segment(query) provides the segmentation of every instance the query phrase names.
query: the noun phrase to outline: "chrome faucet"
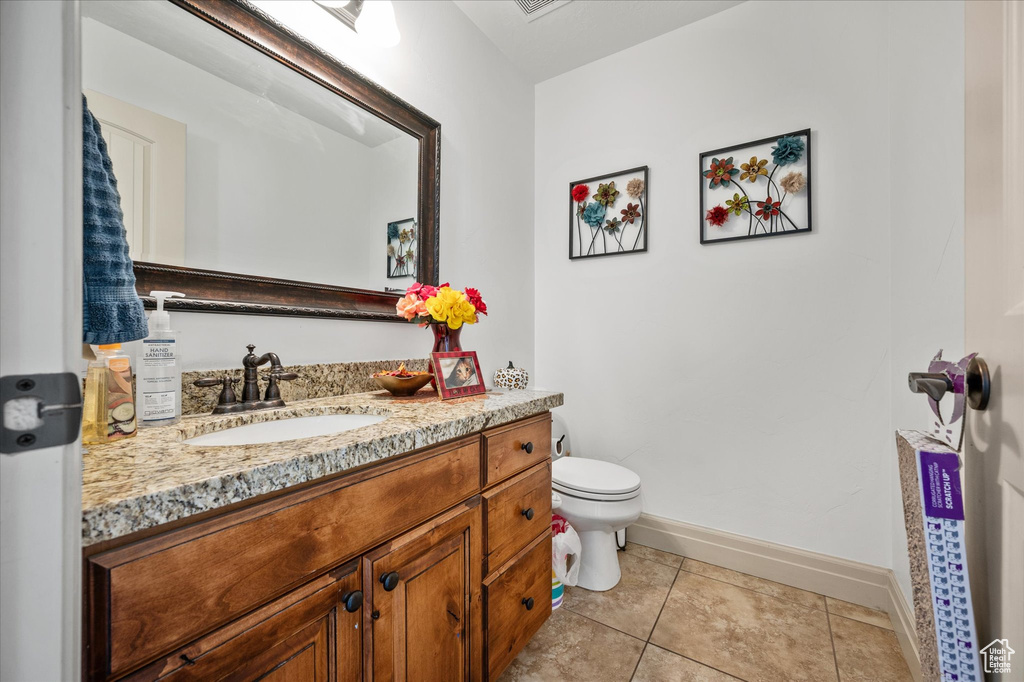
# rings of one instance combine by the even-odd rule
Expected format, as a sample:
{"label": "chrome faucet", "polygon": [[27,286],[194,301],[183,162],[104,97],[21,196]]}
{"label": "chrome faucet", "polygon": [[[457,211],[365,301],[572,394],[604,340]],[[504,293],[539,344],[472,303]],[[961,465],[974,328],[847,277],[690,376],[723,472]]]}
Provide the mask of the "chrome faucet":
{"label": "chrome faucet", "polygon": [[[272,352],[268,352],[258,357],[254,354],[255,345],[247,345],[248,354],[242,358],[244,384],[242,391],[241,401],[237,400],[232,384],[236,383],[240,380],[229,376],[217,377],[205,377],[192,382],[196,387],[223,386],[216,406],[212,414],[225,414],[284,407],[285,403],[281,397],[278,382],[294,380],[299,376],[293,372],[285,372],[278,355]],[[269,362],[271,366],[268,375],[268,382],[263,398],[260,398],[258,380],[258,368]]]}

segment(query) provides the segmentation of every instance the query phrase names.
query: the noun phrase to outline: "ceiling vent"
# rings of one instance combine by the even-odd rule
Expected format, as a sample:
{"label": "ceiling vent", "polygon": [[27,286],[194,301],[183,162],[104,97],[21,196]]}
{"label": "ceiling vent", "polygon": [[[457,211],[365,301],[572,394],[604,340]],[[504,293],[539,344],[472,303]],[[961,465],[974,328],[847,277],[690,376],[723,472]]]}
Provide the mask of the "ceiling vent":
{"label": "ceiling vent", "polygon": [[527,21],[530,22],[555,10],[571,1],[572,0],[514,0],[515,4],[521,9],[524,14]]}

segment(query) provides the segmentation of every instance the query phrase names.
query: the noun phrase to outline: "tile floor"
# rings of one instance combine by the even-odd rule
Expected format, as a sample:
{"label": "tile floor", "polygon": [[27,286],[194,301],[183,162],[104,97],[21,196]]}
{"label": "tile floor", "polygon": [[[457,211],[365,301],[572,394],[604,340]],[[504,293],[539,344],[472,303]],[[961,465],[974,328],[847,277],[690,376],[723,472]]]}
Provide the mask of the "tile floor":
{"label": "tile floor", "polygon": [[500,682],[733,682],[831,681],[840,682],[904,682],[912,679],[887,614],[863,607],[632,543],[619,555],[623,578],[613,590],[601,593],[567,587],[564,603],[504,673]]}

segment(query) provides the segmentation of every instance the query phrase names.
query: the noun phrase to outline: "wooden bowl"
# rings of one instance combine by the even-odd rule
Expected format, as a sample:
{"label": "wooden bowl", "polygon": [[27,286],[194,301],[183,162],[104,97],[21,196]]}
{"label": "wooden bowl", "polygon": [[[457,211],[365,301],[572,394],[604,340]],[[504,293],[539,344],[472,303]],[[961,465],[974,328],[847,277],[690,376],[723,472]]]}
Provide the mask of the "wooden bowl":
{"label": "wooden bowl", "polygon": [[430,382],[432,375],[428,373],[406,377],[400,377],[388,375],[373,376],[374,381],[382,388],[386,390],[395,396],[410,396],[414,394],[425,385]]}

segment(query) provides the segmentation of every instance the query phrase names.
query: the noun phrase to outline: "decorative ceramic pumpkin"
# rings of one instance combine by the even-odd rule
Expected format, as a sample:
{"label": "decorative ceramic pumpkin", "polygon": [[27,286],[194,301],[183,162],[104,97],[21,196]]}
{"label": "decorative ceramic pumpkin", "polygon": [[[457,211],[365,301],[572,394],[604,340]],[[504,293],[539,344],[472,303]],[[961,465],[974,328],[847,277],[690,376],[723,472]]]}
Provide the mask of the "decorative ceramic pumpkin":
{"label": "decorative ceramic pumpkin", "polygon": [[499,387],[511,389],[525,389],[528,383],[528,373],[523,369],[514,367],[513,363],[510,361],[507,368],[496,370],[494,377],[494,384]]}

